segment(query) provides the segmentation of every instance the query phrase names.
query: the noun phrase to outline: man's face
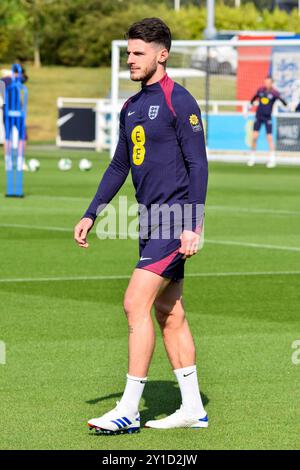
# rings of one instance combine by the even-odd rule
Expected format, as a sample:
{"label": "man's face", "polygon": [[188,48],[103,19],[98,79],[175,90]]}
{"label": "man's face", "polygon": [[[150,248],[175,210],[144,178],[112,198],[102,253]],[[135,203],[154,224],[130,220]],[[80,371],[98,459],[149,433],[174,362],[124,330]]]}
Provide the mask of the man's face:
{"label": "man's face", "polygon": [[265,86],[267,89],[271,89],[272,87],[272,79],[268,78],[266,78],[265,81]]}
{"label": "man's face", "polygon": [[130,69],[130,76],[131,80],[136,81],[141,81],[146,82],[153,76],[157,69],[159,62],[163,62],[167,59],[168,55],[168,50],[155,43],[147,43],[140,39],[128,39],[127,55],[128,55],[127,63]]}

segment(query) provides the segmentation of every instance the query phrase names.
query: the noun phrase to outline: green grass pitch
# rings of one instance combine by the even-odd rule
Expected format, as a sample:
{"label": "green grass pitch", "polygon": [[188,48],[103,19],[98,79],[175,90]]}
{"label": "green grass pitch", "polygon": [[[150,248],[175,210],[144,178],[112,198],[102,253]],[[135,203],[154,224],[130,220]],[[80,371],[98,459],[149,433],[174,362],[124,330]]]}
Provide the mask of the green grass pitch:
{"label": "green grass pitch", "polygon": [[[204,402],[210,418],[210,427],[206,430],[178,430],[162,431],[143,429],[140,434],[107,437],[89,434],[86,424],[88,418],[99,416],[113,407],[122,394],[127,366],[127,324],[122,309],[122,296],[138,257],[137,242],[133,240],[100,240],[92,232],[89,250],[79,250],[73,241],[72,228],[83,213],[95,191],[100,177],[108,162],[108,155],[88,152],[42,150],[32,147],[27,150],[27,158],[34,157],[41,160],[40,172],[25,174],[25,199],[4,199],[5,185],[3,161],[0,162],[0,237],[1,241],[0,308],[0,340],[6,344],[6,365],[0,365],[1,449],[262,449],[299,449],[300,421],[299,390],[300,366],[292,363],[293,342],[300,339],[299,315],[300,269],[300,169],[284,167],[269,170],[262,166],[251,168],[241,165],[211,164],[205,228],[206,244],[198,255],[187,262],[184,295],[187,315],[196,341],[198,372]],[[156,348],[141,406],[142,422],[171,413],[180,405],[178,388],[158,332]],[[57,163],[60,156],[71,156],[75,165],[69,173],[58,172]],[[82,157],[92,158],[94,164],[91,172],[81,173],[75,163]],[[130,177],[120,193],[135,200]]]}

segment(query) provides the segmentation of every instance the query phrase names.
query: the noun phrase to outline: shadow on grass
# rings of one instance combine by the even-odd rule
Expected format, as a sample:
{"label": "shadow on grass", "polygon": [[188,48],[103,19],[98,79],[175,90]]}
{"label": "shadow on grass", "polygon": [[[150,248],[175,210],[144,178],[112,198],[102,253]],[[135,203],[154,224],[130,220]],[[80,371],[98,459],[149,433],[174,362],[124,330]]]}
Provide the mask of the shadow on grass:
{"label": "shadow on grass", "polygon": [[[171,414],[180,407],[181,401],[179,388],[176,382],[170,381],[158,381],[150,381],[145,387],[143,397],[144,401],[144,405],[141,411],[142,424],[148,420]],[[93,405],[112,399],[120,399],[123,393],[115,393],[109,395],[89,400],[86,403]],[[201,395],[204,406],[206,406],[209,401],[208,397],[205,394],[201,393]]]}

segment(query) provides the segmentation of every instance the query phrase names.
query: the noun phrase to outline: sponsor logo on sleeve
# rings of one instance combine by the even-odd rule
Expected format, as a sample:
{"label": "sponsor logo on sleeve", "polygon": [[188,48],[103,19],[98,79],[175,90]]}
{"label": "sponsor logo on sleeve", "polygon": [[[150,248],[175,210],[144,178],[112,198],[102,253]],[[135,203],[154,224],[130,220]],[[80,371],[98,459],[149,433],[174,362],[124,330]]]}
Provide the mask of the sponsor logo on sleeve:
{"label": "sponsor logo on sleeve", "polygon": [[189,122],[192,128],[193,132],[197,132],[202,131],[202,127],[200,123],[199,119],[196,114],[191,114],[189,117]]}

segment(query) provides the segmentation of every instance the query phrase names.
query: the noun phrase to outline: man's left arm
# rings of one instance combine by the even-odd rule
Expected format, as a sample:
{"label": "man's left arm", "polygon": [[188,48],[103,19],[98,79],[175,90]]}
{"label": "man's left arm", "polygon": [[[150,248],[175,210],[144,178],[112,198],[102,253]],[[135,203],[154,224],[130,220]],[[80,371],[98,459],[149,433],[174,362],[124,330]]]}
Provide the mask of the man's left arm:
{"label": "man's left arm", "polygon": [[281,100],[281,102],[284,106],[288,106],[286,105],[288,104],[280,94],[281,93],[277,92],[276,97],[280,102]]}
{"label": "man's left arm", "polygon": [[191,216],[190,227],[184,230],[181,237],[181,247],[180,252],[189,257],[197,253],[199,246],[201,233],[203,228],[204,216],[204,206],[206,198],[208,175],[208,165],[206,151],[204,132],[200,110],[197,103],[193,97],[188,94],[174,101],[173,105],[176,115],[176,121],[175,125],[176,135],[182,151],[189,178],[189,190],[188,199],[192,212]]}

